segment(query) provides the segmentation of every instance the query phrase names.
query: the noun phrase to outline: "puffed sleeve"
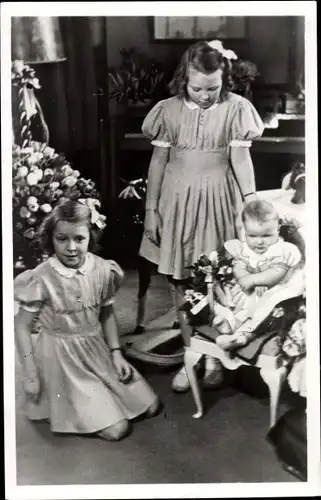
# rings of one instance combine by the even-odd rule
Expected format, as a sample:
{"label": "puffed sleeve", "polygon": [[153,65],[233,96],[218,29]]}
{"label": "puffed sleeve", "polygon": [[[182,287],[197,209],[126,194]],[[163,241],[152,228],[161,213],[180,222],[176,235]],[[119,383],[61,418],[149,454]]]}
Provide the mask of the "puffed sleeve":
{"label": "puffed sleeve", "polygon": [[153,146],[164,147],[166,148],[171,147],[171,143],[168,131],[166,125],[164,114],[164,105],[165,101],[164,100],[157,103],[150,111],[145,118],[142,127],[142,131],[145,136],[150,140]]}
{"label": "puffed sleeve", "polygon": [[104,279],[102,295],[101,306],[102,307],[110,305],[114,302],[114,298],[122,283],[124,279],[124,273],[120,267],[115,261],[111,260],[106,260],[104,263]]}
{"label": "puffed sleeve", "polygon": [[242,249],[242,244],[239,240],[235,239],[234,240],[230,240],[224,243],[224,247],[230,256],[236,259],[238,259],[241,257]]}
{"label": "puffed sleeve", "polygon": [[264,125],[258,113],[252,103],[243,97],[238,103],[237,110],[233,118],[231,130],[230,146],[235,147],[251,147],[251,140],[257,139],[261,136],[264,130]]}
{"label": "puffed sleeve", "polygon": [[14,281],[14,314],[16,315],[21,308],[29,312],[35,313],[39,311],[45,299],[44,292],[41,282],[38,277],[37,278],[32,270],[27,270],[16,277]]}
{"label": "puffed sleeve", "polygon": [[297,246],[293,244],[288,242],[283,242],[283,252],[276,256],[271,260],[271,265],[277,265],[283,267],[288,270],[295,267],[300,262],[302,257],[300,251]]}

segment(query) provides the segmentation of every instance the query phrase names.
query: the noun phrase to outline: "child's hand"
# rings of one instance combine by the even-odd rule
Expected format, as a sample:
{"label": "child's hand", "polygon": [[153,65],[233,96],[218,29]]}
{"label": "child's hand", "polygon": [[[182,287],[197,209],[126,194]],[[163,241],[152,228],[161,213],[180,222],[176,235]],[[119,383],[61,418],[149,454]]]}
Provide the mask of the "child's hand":
{"label": "child's hand", "polygon": [[264,294],[268,289],[268,287],[264,286],[256,286],[255,289],[255,291],[258,297],[262,297]]}
{"label": "child's hand", "polygon": [[35,402],[37,402],[39,398],[40,394],[40,381],[38,375],[32,375],[34,376],[24,378],[23,383],[23,387],[26,394],[29,399]]}
{"label": "child's hand", "polygon": [[120,351],[117,350],[112,353],[113,355],[113,362],[119,377],[119,380],[124,383],[128,383],[130,380],[132,376],[132,369],[130,365],[128,363],[123,357]]}
{"label": "child's hand", "polygon": [[240,278],[238,282],[242,290],[246,293],[249,293],[254,290],[253,289],[255,285],[254,284],[252,275],[249,274],[241,278]]}
{"label": "child's hand", "polygon": [[151,210],[146,210],[144,229],[145,234],[148,239],[156,245],[159,246],[160,242],[160,236],[162,228],[162,222],[160,217],[157,211]]}

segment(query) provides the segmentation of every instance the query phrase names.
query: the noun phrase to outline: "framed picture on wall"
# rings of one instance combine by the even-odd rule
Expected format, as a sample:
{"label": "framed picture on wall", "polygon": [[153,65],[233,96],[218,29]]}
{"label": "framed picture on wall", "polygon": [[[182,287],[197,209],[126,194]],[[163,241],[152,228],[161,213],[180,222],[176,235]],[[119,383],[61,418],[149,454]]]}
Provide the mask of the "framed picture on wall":
{"label": "framed picture on wall", "polygon": [[168,41],[175,40],[180,41],[210,39],[218,39],[223,40],[230,39],[245,39],[247,36],[247,18],[242,16],[235,17],[231,16],[187,17],[173,17],[168,16],[164,17],[153,17],[153,24],[152,31],[154,41]]}

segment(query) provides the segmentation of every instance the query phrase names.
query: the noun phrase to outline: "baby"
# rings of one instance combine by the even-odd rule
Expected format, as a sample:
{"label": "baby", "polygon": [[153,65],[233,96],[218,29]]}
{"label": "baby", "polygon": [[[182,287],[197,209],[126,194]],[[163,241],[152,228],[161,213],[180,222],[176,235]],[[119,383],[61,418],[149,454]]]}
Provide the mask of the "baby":
{"label": "baby", "polygon": [[232,240],[225,243],[225,249],[233,259],[233,271],[236,282],[231,291],[232,305],[230,309],[217,304],[214,309],[215,316],[213,324],[221,334],[217,339],[217,344],[222,348],[228,350],[246,346],[255,336],[255,329],[269,313],[277,303],[290,295],[302,292],[302,279],[290,283],[301,260],[300,250],[293,244],[285,241],[280,237],[279,230],[280,225],[278,213],[269,202],[256,200],[247,204],[243,210],[242,217],[245,233],[245,241]]}

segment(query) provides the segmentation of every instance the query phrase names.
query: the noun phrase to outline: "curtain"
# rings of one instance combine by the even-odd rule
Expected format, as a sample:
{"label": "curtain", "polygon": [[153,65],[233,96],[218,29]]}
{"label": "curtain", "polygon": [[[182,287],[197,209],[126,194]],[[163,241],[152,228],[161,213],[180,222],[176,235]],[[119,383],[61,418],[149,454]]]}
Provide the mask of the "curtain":
{"label": "curtain", "polygon": [[[100,146],[100,139],[99,118],[104,111],[104,105],[98,101],[99,80],[103,77],[106,65],[106,44],[97,35],[97,30],[105,20],[102,17],[99,25],[97,19],[88,17],[59,17],[59,25],[62,43],[66,60],[59,62],[29,63],[35,70],[42,89],[36,90],[36,95],[41,105],[50,133],[50,146],[63,153],[72,161],[76,162],[78,167],[82,169],[83,173],[99,182]],[[36,118],[33,125],[34,140],[42,140],[41,128]],[[20,25],[30,32],[30,24],[34,18],[19,18]],[[17,121],[17,111],[13,117],[14,125]],[[13,102],[16,97],[13,91]],[[15,36],[15,30],[11,37]]]}

